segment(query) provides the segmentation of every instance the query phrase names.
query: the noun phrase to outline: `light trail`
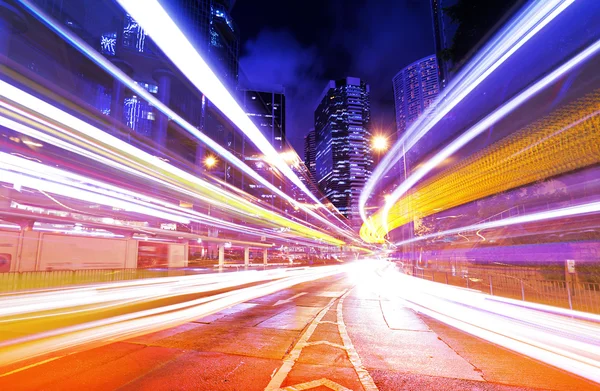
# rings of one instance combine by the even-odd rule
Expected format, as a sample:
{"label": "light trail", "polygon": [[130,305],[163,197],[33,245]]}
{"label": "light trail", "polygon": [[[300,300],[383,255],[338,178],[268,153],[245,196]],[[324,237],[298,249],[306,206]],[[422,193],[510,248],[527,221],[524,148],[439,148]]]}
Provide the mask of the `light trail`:
{"label": "light trail", "polygon": [[402,241],[396,242],[395,245],[399,246],[439,237],[475,231],[479,231],[487,229],[504,227],[513,225],[530,223],[575,216],[591,214],[600,212],[600,202],[593,202],[575,206],[573,206],[519,216],[513,217],[477,224],[466,226],[425,235]]}
{"label": "light trail", "polygon": [[[407,130],[391,149],[384,156],[381,163],[376,167],[361,193],[359,200],[359,211],[364,224],[372,225],[366,214],[365,206],[377,184],[394,165],[403,158],[408,151],[444,117],[501,65],[547,25],[572,4],[574,0],[555,0],[542,2],[531,2],[529,6],[504,28],[454,79],[438,98],[437,103],[419,117]],[[389,204],[393,205],[397,200],[390,199]]]}
{"label": "light trail", "polygon": [[394,190],[386,200],[385,206],[383,207],[380,218],[385,231],[388,232],[388,216],[391,209],[394,205],[407,191],[436,167],[449,157],[466,145],[476,137],[527,101],[538,93],[554,83],[560,78],[595,55],[600,51],[600,39],[580,53],[521,93],[504,104],[499,108],[472,127],[427,161],[403,182],[399,187]]}
{"label": "light trail", "polygon": [[[595,91],[553,112],[547,116],[501,139],[439,173],[421,184],[409,195],[405,196],[396,203],[394,211],[388,217],[388,230],[392,230],[411,221],[417,216],[421,218],[505,191],[597,164],[600,160],[600,134],[596,131],[600,112],[600,93]],[[370,232],[365,224],[361,229],[361,237],[367,241],[376,240],[385,234],[383,224],[375,225],[377,232]],[[379,211],[374,216],[379,216]]]}
{"label": "light trail", "polygon": [[390,268],[370,281],[386,300],[395,300],[400,305],[404,304],[417,311],[463,331],[503,347],[585,378],[600,384],[600,316],[586,313],[492,296],[468,289],[454,287],[405,275]]}
{"label": "light trail", "polygon": [[[76,347],[131,337],[179,325],[219,311],[237,304],[282,290],[301,283],[315,280],[343,272],[344,268],[339,266],[326,266],[326,267],[258,272],[241,272],[236,276],[227,275],[217,276],[213,275],[180,277],[166,282],[162,279],[138,281],[134,283],[113,284],[107,289],[105,284],[62,292],[32,293],[10,297],[13,308],[17,307],[28,308],[30,317],[38,316],[44,310],[65,309],[56,313],[57,318],[73,311],[72,306],[78,306],[90,302],[101,305],[88,309],[92,315],[96,309],[106,310],[108,304],[120,299],[124,305],[133,305],[136,298],[148,302],[143,296],[152,291],[152,299],[173,297],[196,291],[208,293],[228,288],[233,290],[224,293],[209,295],[204,297],[108,317],[55,328],[0,343],[0,365],[6,365],[44,354]],[[21,312],[13,326],[22,328],[31,320]],[[11,314],[9,305],[5,305],[0,314]],[[256,286],[242,288],[240,287],[251,282],[258,282]],[[67,299],[67,304],[60,303]],[[216,284],[214,280],[222,280]]]}
{"label": "light trail", "polygon": [[[261,140],[261,146],[265,141],[270,147],[271,152],[264,154],[268,156],[275,152],[275,161],[283,167],[276,166],[287,176],[288,170],[295,179],[294,183],[299,182],[302,190],[306,192],[321,207],[337,220],[337,222],[347,229],[343,230],[337,225],[333,224],[322,216],[289,196],[253,170],[229,151],[201,132],[143,88],[116,66],[105,58],[75,34],[63,26],[43,11],[29,0],[20,1],[36,16],[49,26],[53,30],[103,69],[125,85],[184,129],[243,172],[282,198],[343,235],[352,241],[359,242],[358,238],[353,234],[351,228],[336,215],[328,209],[313,195],[287,165],[279,155],[245,114],[244,127],[240,129],[252,132],[257,131],[259,136],[249,138],[253,140]],[[192,53],[196,55],[195,59],[200,61],[212,76],[216,77],[206,65],[192,46],[190,52],[184,52],[186,56]],[[178,29],[161,7],[162,11],[171,24],[173,28]],[[225,87],[221,85],[227,95],[228,93]],[[183,36],[188,45],[191,46],[185,37]],[[215,82],[220,83],[217,78]],[[242,111],[238,104],[238,109]]]}
{"label": "light trail", "polygon": [[[236,208],[252,216],[260,216],[267,221],[275,222],[285,227],[289,227],[309,238],[318,238],[337,245],[343,244],[343,242],[319,231],[312,229],[273,212],[252,204],[239,196],[226,192],[218,187],[182,170],[100,130],[81,120],[37,98],[30,95],[3,81],[0,81],[0,95],[12,101],[37,112],[43,116],[65,124],[69,129],[64,129],[42,119],[29,115],[28,118],[37,120],[61,134],[70,135],[75,134],[77,139],[89,144],[88,138],[101,145],[95,144],[93,150],[97,152],[104,152],[121,165],[126,164],[133,165],[136,171],[147,172],[154,182],[157,175],[162,176],[166,173],[172,178],[171,183],[175,185],[175,189],[198,198],[198,193],[182,190],[181,185],[193,185],[193,190],[199,191],[205,196],[204,200],[210,203],[218,196],[224,204],[232,208]],[[4,102],[0,102],[2,106],[20,114],[25,113]],[[35,133],[29,132],[26,126],[17,123],[19,130],[25,132],[33,137]],[[0,121],[4,124],[15,124],[13,121],[0,117]],[[85,156],[96,156],[88,151]],[[73,150],[66,145],[62,144],[69,150]],[[48,138],[42,138],[49,142]]]}

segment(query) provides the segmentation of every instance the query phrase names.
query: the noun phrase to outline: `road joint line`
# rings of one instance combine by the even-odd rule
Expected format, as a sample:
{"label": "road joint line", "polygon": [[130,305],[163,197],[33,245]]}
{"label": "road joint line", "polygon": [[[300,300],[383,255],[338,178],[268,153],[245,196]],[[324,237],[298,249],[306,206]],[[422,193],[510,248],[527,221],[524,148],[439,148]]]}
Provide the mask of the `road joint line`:
{"label": "road joint line", "polygon": [[341,337],[349,359],[365,391],[377,391],[379,390],[369,373],[363,365],[360,357],[354,347],[348,334],[346,326],[343,320],[343,303],[345,298],[350,294],[351,290],[349,290],[339,299],[336,310],[339,333]]}
{"label": "road joint line", "polygon": [[[323,318],[333,305],[339,298],[332,298],[328,304],[320,311],[302,335],[300,339],[284,359],[282,365],[272,378],[271,380],[265,389],[265,391],[275,391],[281,389],[281,385],[285,380],[298,359],[304,346],[308,341]],[[344,295],[348,293],[350,290],[345,290]]]}

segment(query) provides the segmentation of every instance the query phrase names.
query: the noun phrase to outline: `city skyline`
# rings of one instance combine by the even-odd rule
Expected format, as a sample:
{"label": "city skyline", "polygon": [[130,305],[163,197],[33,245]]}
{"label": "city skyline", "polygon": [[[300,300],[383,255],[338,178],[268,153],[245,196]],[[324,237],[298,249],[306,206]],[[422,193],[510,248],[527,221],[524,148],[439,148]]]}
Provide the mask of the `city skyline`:
{"label": "city skyline", "polygon": [[358,197],[371,173],[373,162],[371,154],[370,112],[369,85],[364,81],[355,77],[345,77],[347,78],[330,81],[323,92],[321,101],[314,114],[315,122],[315,163],[318,187],[327,199],[355,226],[361,222],[358,212]]}

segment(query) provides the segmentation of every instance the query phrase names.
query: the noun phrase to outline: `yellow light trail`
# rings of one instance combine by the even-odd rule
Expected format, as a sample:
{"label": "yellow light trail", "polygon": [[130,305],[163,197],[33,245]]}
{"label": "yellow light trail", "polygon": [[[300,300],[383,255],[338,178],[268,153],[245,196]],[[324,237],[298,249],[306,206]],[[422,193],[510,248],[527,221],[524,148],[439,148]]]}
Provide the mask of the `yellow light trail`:
{"label": "yellow light trail", "polygon": [[[416,218],[420,218],[495,194],[568,172],[595,164],[600,163],[600,91],[596,91],[522,129],[506,137],[455,165],[417,187],[415,191],[401,198],[393,207],[388,217],[387,223],[389,231],[406,224]],[[387,232],[381,221],[381,209],[372,217],[371,224],[363,224],[360,233],[362,239],[370,243],[382,243]]]}

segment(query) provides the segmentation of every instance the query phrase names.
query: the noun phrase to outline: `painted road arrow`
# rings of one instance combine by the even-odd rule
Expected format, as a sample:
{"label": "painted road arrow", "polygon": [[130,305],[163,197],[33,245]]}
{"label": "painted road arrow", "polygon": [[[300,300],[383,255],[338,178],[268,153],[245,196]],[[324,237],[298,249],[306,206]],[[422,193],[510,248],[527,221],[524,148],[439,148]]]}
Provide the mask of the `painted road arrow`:
{"label": "painted road arrow", "polygon": [[292,301],[297,298],[307,294],[307,292],[303,292],[286,299],[277,301],[274,305],[275,306],[282,305],[280,304],[288,303]]}

